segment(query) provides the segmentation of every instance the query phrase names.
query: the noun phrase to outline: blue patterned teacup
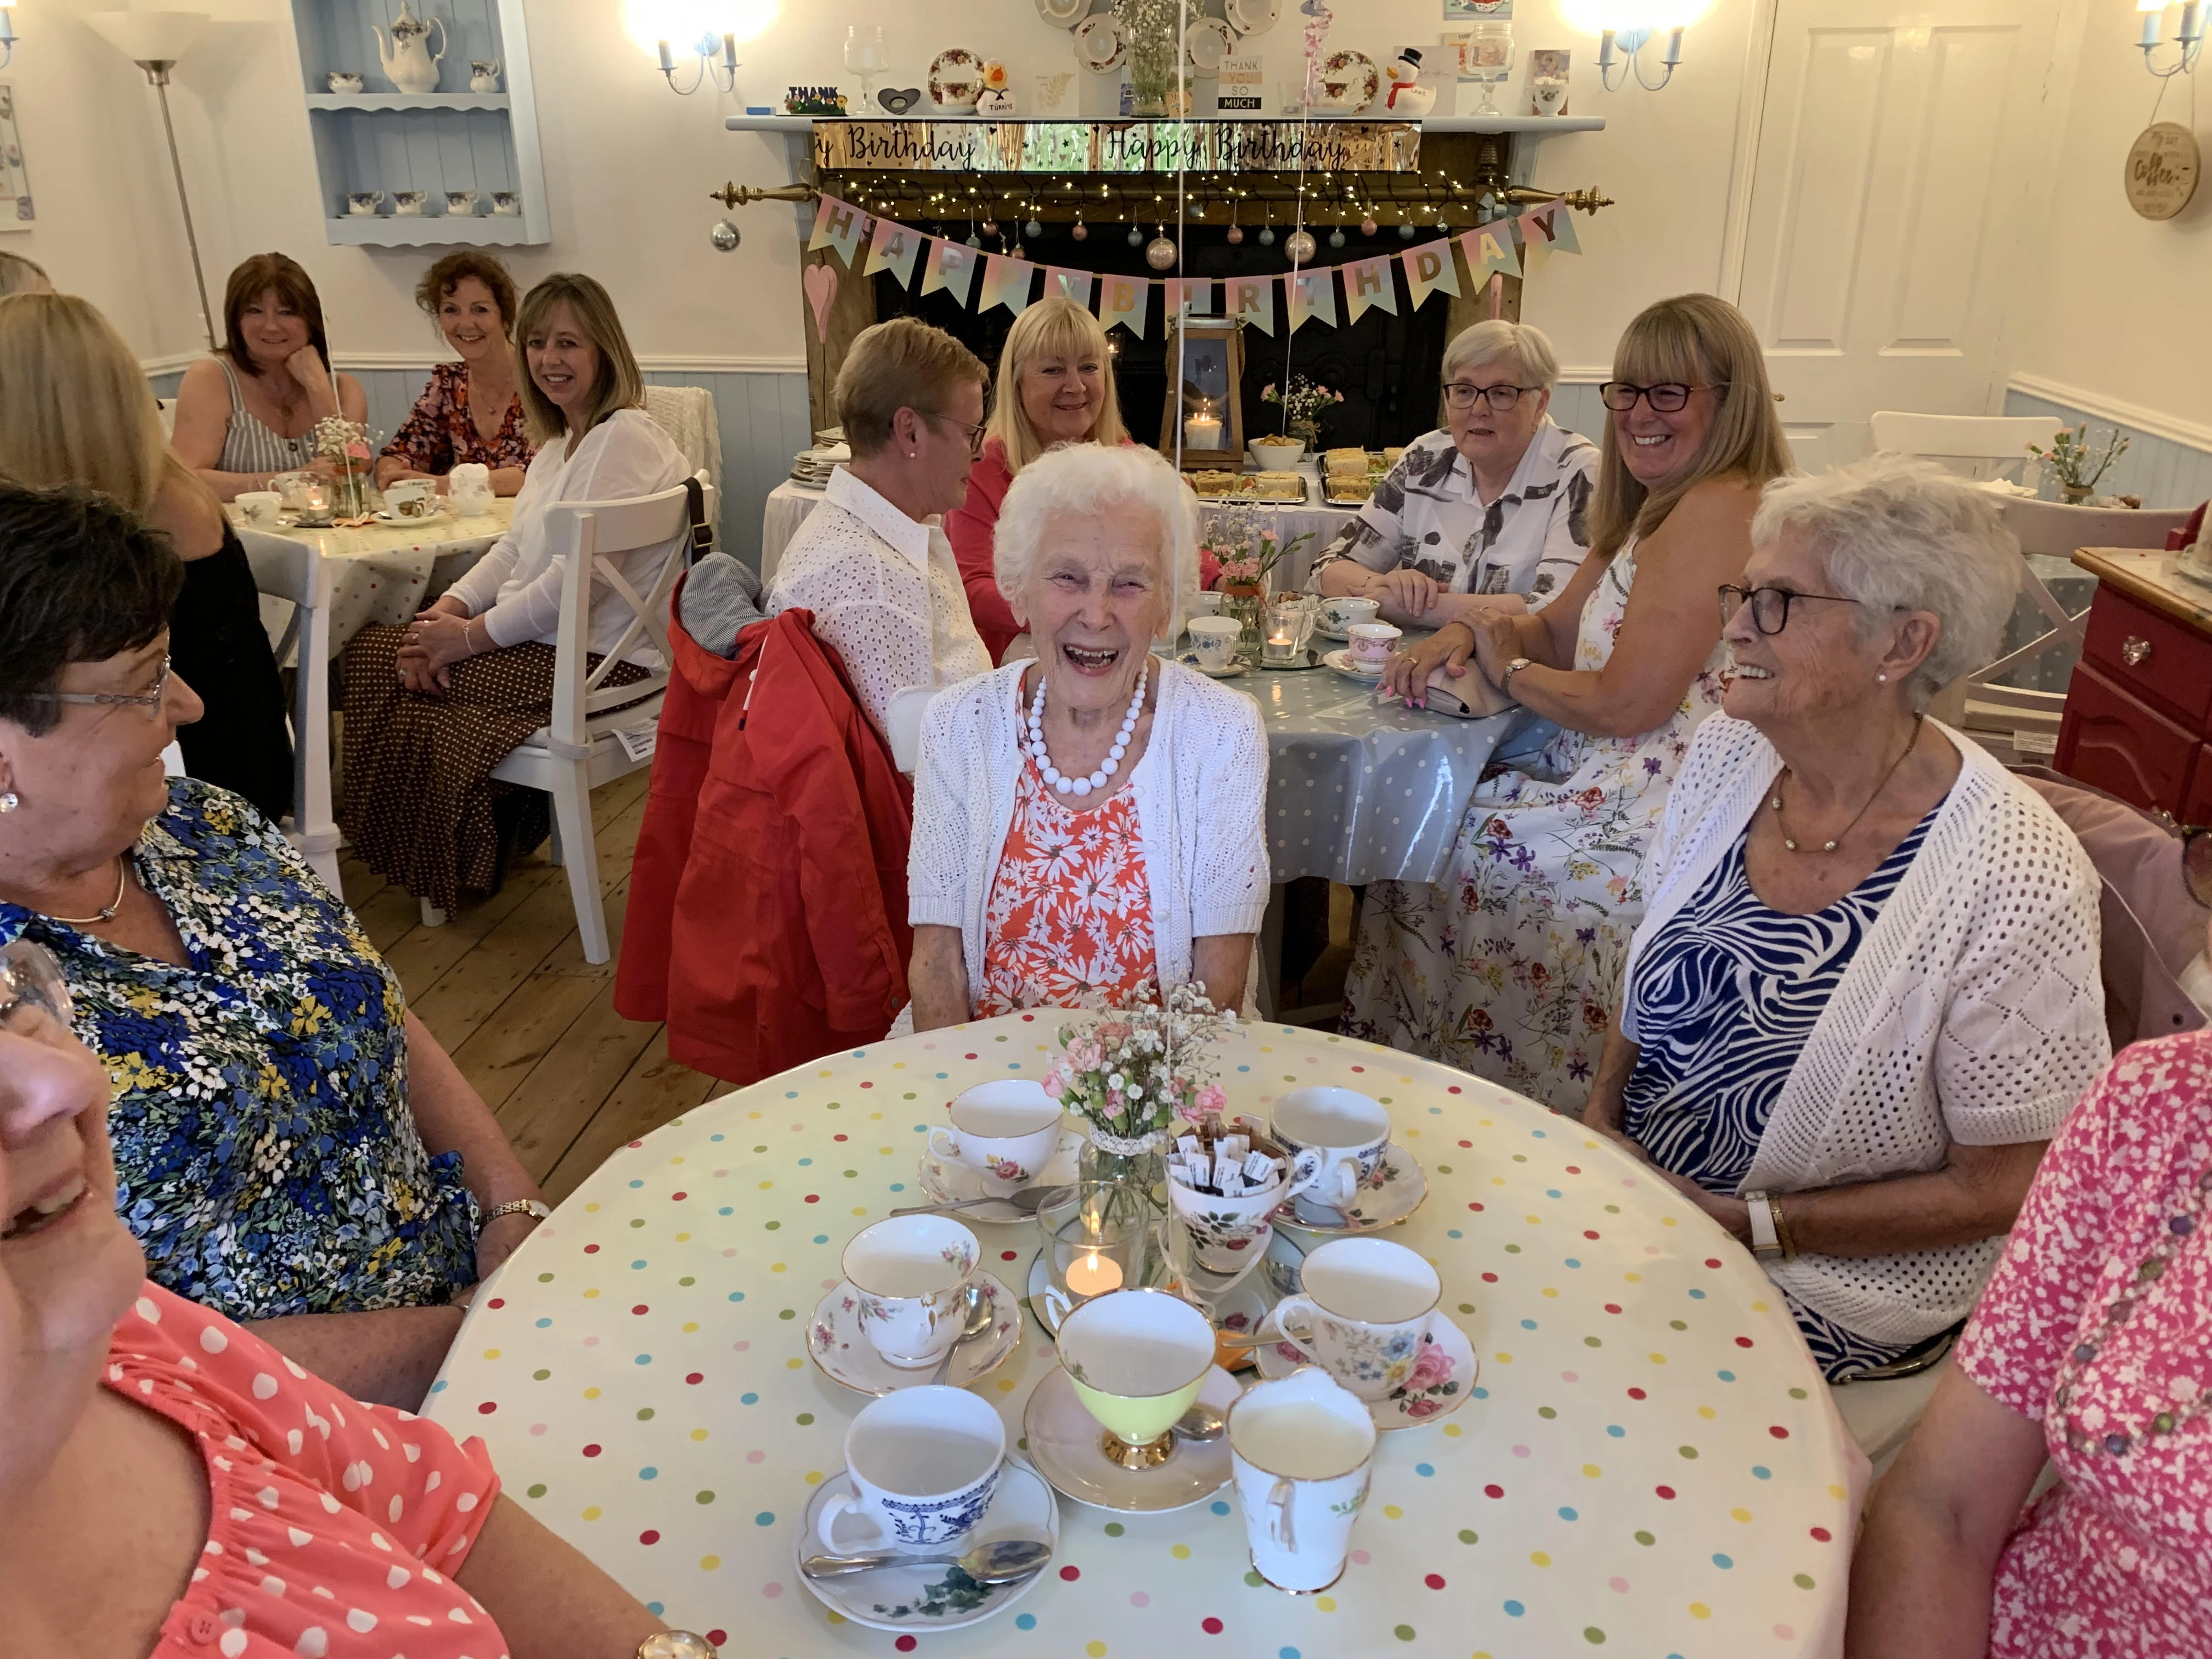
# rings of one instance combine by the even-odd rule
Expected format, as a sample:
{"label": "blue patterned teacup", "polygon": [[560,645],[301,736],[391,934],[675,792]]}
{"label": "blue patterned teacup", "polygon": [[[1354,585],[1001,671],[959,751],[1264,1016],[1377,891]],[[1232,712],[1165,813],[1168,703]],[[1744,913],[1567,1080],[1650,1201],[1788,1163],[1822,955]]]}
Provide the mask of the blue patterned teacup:
{"label": "blue patterned teacup", "polygon": [[1005,1451],[1005,1428],[994,1408],[962,1389],[925,1384],[874,1400],[857,1414],[846,1436],[847,1476],[854,1491],[832,1497],[821,1511],[817,1528],[823,1547],[835,1555],[884,1550],[958,1548],[990,1506],[999,1482]]}

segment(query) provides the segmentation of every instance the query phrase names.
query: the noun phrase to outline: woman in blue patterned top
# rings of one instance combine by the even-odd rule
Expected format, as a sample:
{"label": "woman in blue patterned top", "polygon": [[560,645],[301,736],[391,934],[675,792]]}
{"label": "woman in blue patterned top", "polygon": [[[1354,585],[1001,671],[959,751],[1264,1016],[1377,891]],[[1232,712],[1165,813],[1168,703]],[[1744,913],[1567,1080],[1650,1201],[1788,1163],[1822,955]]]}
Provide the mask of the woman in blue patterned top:
{"label": "woman in blue patterned top", "polygon": [[269,1340],[361,1398],[418,1404],[460,1322],[453,1294],[492,1268],[526,1234],[543,1200],[483,1102],[406,1006],[400,986],[342,901],[323,887],[278,832],[240,798],[195,780],[165,778],[161,751],[199,712],[198,698],[168,667],[167,623],[182,570],[167,542],[106,498],[81,489],[31,490],[0,484],[0,945],[26,938],[54,954],[74,994],[78,1034],[107,1064],[116,1091],[111,1119],[124,1215],[145,1250],[150,1275],[179,1294],[263,1328]]}
{"label": "woman in blue patterned top", "polygon": [[1651,908],[1632,943],[1622,996],[1584,1121],[1630,1146],[1759,1256],[1831,1381],[1887,1364],[1940,1340],[1972,1309],[2052,1132],[2108,1056],[2097,954],[2098,878],[2079,844],[2042,802],[1977,746],[1925,714],[1935,691],[1994,655],[2018,585],[2018,549],[1988,495],[1919,463],[1881,457],[1818,477],[1784,477],[1765,488],[1742,584],[1720,589],[1732,665],[1723,710],[1693,740],[1645,870]]}

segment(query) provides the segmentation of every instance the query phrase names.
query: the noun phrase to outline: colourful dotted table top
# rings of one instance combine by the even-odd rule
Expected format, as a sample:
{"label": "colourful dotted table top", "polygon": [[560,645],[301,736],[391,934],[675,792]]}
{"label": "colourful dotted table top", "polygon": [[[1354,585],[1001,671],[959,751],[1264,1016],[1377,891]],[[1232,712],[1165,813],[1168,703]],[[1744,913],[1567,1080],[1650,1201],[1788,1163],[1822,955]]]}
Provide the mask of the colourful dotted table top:
{"label": "colourful dotted table top", "polygon": [[[1218,1651],[1226,1659],[1631,1654],[1657,1659],[1740,1659],[1838,1650],[1852,1525],[1844,1434],[1782,1302],[1750,1257],[1662,1182],[1571,1121],[1462,1073],[1363,1042],[1279,1025],[1243,1026],[1223,1048],[1221,1074],[1234,1109],[1262,1111],[1285,1086],[1333,1083],[1381,1097],[1430,1182],[1424,1206],[1392,1236],[1431,1256],[1482,1365],[1473,1398],[1442,1422],[1383,1435],[1347,1575],[1325,1595],[1291,1598],[1251,1577],[1232,1489],[1178,1514],[1120,1516],[1061,1499],[1061,1547],[1051,1576],[1006,1615],[952,1634],[880,1632],[837,1619],[793,1580],[792,1538],[811,1489],[842,1465],[842,1435],[864,1399],[827,1381],[805,1355],[809,1310],[837,1278],[845,1240],[893,1206],[916,1201],[923,1136],[957,1092],[996,1077],[1042,1074],[1059,1016],[1043,1013],[987,1021],[837,1054],[710,1103],[611,1157],[481,1291],[426,1410],[456,1433],[485,1437],[510,1494],[675,1625],[729,1638],[736,1659],[908,1652],[1124,1659]],[[976,1389],[1000,1408],[1015,1443],[1027,1394],[1050,1364],[1051,1344],[1032,1319],[1018,1354]],[[988,1266],[1019,1287],[1036,1245],[1030,1227],[978,1226]]]}

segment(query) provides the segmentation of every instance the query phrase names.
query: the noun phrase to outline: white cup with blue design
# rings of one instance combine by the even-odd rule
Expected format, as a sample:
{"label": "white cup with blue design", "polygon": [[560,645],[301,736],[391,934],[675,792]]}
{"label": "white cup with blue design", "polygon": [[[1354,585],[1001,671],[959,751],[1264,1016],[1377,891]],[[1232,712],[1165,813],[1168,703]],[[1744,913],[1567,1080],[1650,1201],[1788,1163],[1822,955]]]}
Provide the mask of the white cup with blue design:
{"label": "white cup with blue design", "polygon": [[897,1391],[872,1401],[858,1413],[846,1434],[846,1475],[853,1491],[832,1496],[820,1511],[817,1529],[823,1547],[834,1554],[848,1555],[881,1551],[958,1549],[988,1509],[997,1490],[1005,1458],[1005,1428],[995,1409],[961,1388],[927,1385]]}

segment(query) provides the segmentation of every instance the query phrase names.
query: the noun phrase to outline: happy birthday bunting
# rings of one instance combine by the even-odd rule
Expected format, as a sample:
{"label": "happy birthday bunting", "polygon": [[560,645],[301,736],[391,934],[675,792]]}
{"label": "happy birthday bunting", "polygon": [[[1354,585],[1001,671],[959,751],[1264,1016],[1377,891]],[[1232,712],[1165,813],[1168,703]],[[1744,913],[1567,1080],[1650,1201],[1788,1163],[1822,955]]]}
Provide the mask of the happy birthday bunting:
{"label": "happy birthday bunting", "polygon": [[1329,268],[1299,271],[1284,277],[1289,330],[1293,335],[1306,319],[1315,319],[1334,327],[1337,323],[1334,294],[1334,271]]}
{"label": "happy birthday bunting", "polygon": [[915,270],[925,237],[908,228],[888,219],[877,218],[864,274],[870,276],[880,271],[893,272],[902,288],[911,287]]}
{"label": "happy birthday bunting", "polygon": [[1117,274],[1102,275],[1102,289],[1098,314],[1101,324],[1109,329],[1117,325],[1127,327],[1139,339],[1146,337],[1150,283],[1145,279]]}
{"label": "happy birthday bunting", "polygon": [[1247,323],[1272,337],[1275,324],[1274,278],[1267,276],[1230,277],[1227,283],[1227,299],[1230,314],[1239,322]]}
{"label": "happy birthday bunting", "polygon": [[967,304],[977,271],[976,252],[962,244],[942,239],[933,239],[925,264],[921,294],[925,296],[940,289],[949,292],[963,307]]}
{"label": "happy birthday bunting", "polygon": [[1391,273],[1392,257],[1387,254],[1340,266],[1344,285],[1347,324],[1354,323],[1370,308],[1379,308],[1395,316],[1398,311],[1395,287]]}
{"label": "happy birthday bunting", "polygon": [[807,246],[808,252],[827,247],[834,248],[848,270],[853,267],[867,215],[859,208],[825,194],[820,198],[812,234]]}
{"label": "happy birthday bunting", "polygon": [[1093,274],[1066,268],[1047,266],[1046,270],[1045,297],[1062,296],[1066,297],[1088,308],[1091,303],[1097,279]]}
{"label": "happy birthday bunting", "polygon": [[1206,316],[1212,313],[1212,279],[1171,277],[1162,282],[1167,316],[1172,319],[1186,315]]}
{"label": "happy birthday bunting", "polygon": [[1466,233],[1457,239],[1467,259],[1470,272],[1479,283],[1492,272],[1516,277],[1522,274],[1520,263],[1515,251],[1512,235],[1507,222],[1498,221]]}
{"label": "happy birthday bunting", "polygon": [[1450,242],[1448,239],[1404,251],[1400,256],[1404,265],[1412,307],[1417,311],[1433,292],[1440,291],[1455,298],[1462,295]]}
{"label": "happy birthday bunting", "polygon": [[1017,318],[1028,307],[1032,279],[1038,269],[1033,263],[1004,255],[986,254],[983,276],[976,307],[979,314],[1002,304]]}
{"label": "happy birthday bunting", "polygon": [[1523,242],[1534,243],[1536,239],[1532,230],[1544,237],[1543,244],[1553,252],[1577,253],[1581,252],[1571,211],[1564,202],[1556,200],[1540,206],[1521,216]]}

